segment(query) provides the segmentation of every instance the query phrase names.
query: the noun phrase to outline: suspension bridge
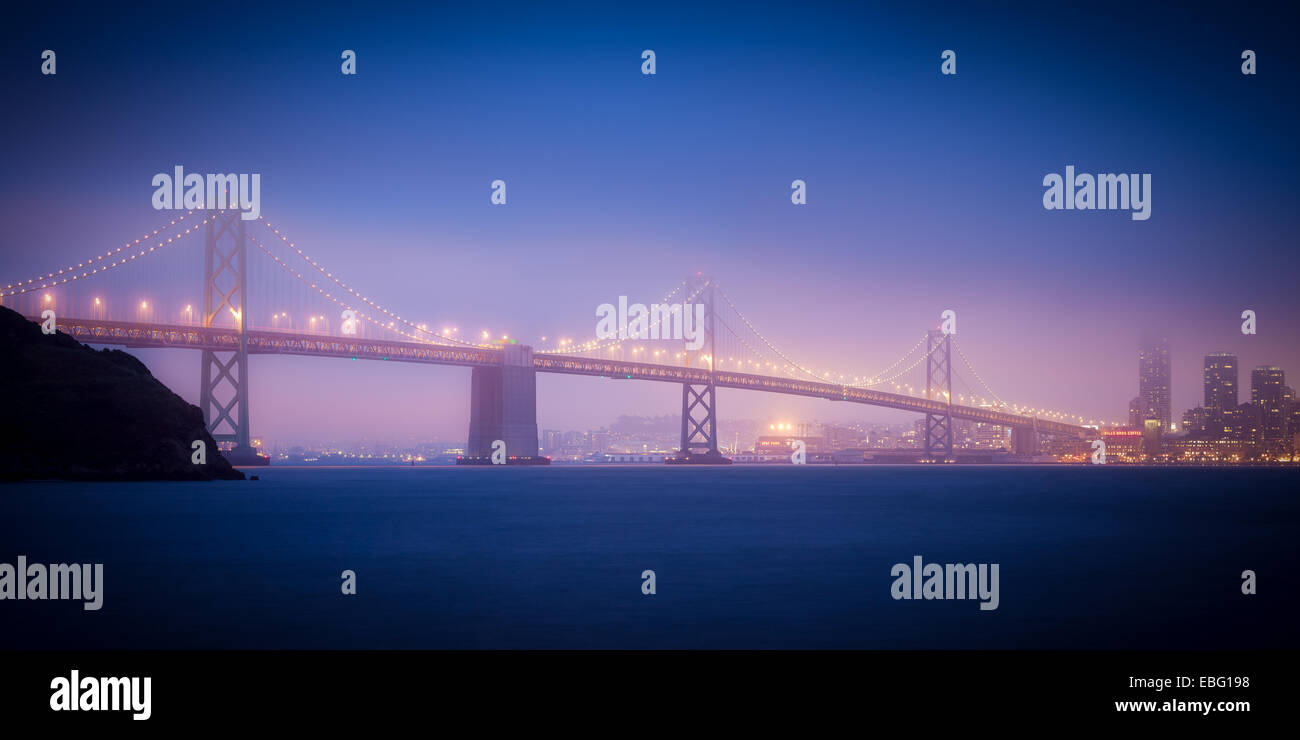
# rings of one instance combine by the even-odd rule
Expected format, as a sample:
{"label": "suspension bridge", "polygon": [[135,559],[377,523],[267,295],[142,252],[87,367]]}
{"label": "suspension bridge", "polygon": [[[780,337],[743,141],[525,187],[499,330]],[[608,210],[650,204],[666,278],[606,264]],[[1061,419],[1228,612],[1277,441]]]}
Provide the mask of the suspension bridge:
{"label": "suspension bridge", "polygon": [[[934,460],[952,459],[955,419],[1009,427],[1014,453],[1034,454],[1043,435],[1086,439],[1098,424],[1067,414],[1006,403],[991,390],[971,364],[954,335],[930,328],[898,360],[872,375],[848,375],[813,369],[789,356],[758,330],[712,277],[695,274],[673,287],[662,303],[704,304],[703,342],[693,348],[636,338],[557,340],[554,347],[535,347],[486,335],[466,339],[457,328],[416,323],[366,297],[319,264],[266,219],[244,220],[236,210],[196,210],[117,248],[37,277],[6,285],[0,292],[0,303],[38,322],[52,315],[58,329],[88,344],[201,351],[200,405],[213,438],[231,450],[232,461],[250,456],[249,356],[272,354],[390,361],[471,367],[471,396],[467,460],[487,460],[495,440],[504,440],[511,463],[537,462],[536,374],[541,372],[667,382],[682,386],[681,437],[677,462],[727,462],[718,449],[716,389],[725,388],[793,395],[898,409],[925,415],[924,454]],[[197,246],[202,232],[202,249],[173,246],[184,241]]]}

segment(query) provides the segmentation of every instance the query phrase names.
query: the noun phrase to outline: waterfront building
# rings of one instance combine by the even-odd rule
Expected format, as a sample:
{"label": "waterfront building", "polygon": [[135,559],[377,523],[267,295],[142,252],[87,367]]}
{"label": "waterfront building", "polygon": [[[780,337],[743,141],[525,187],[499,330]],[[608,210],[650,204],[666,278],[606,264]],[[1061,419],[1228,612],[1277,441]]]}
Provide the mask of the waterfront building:
{"label": "waterfront building", "polygon": [[1139,398],[1141,403],[1142,421],[1157,420],[1163,429],[1169,429],[1171,418],[1171,382],[1170,357],[1167,338],[1152,334],[1146,334],[1142,341],[1139,353]]}

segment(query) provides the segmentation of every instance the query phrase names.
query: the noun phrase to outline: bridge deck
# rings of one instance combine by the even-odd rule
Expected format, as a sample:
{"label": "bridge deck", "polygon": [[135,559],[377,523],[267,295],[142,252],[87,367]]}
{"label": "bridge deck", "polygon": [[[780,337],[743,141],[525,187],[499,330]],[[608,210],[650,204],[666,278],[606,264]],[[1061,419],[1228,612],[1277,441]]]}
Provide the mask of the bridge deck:
{"label": "bridge deck", "polygon": [[[1093,431],[1085,427],[1004,412],[843,385],[720,370],[714,373],[715,386],[866,404],[920,413],[950,413],[953,418],[1017,427],[1036,427],[1040,433],[1084,438]],[[444,345],[257,330],[242,333],[249,354],[278,354],[379,360],[465,366],[499,365],[503,354],[499,348]],[[229,351],[238,349],[242,334],[235,328],[145,324],[84,319],[58,319],[59,329],[83,342],[145,348],[179,348]],[[534,354],[534,369],[543,372],[674,382],[707,383],[708,369],[611,360],[592,359],[574,355]]]}

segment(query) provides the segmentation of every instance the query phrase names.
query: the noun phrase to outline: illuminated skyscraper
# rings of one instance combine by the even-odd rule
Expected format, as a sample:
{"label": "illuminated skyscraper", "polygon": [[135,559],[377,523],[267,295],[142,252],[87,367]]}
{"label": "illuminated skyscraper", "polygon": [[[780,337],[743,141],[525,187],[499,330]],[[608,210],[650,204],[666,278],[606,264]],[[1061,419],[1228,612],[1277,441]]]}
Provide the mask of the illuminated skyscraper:
{"label": "illuminated skyscraper", "polygon": [[1238,368],[1236,354],[1225,352],[1208,354],[1204,359],[1204,407],[1206,411],[1206,431],[1212,438],[1221,438],[1229,434],[1229,430],[1234,424],[1233,418],[1237,411],[1238,403]]}
{"label": "illuminated skyscraper", "polygon": [[1258,407],[1259,421],[1259,437],[1264,440],[1278,440],[1285,436],[1288,428],[1289,396],[1283,369],[1278,366],[1259,366],[1252,371],[1251,402]]}
{"label": "illuminated skyscraper", "polygon": [[1238,377],[1237,363],[1235,353],[1220,352],[1207,355],[1204,360],[1204,406],[1208,409],[1221,409],[1235,407],[1238,403],[1237,383]]}
{"label": "illuminated skyscraper", "polygon": [[1147,333],[1143,339],[1139,354],[1139,393],[1144,421],[1153,419],[1159,421],[1162,427],[1167,430],[1171,420],[1171,379],[1169,350],[1167,338]]}

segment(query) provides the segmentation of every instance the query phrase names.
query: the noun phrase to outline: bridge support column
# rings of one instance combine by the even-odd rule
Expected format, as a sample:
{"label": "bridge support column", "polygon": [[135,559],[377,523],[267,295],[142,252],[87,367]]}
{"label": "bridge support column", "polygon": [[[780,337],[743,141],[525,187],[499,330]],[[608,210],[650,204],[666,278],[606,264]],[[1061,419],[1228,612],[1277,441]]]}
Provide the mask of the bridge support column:
{"label": "bridge support column", "polygon": [[538,430],[536,418],[536,372],[533,366],[533,348],[523,345],[504,345],[501,366],[480,366],[472,368],[470,421],[467,454],[457,463],[475,465],[491,464],[494,444],[499,440],[505,444],[506,464],[546,464],[548,460],[538,455]]}
{"label": "bridge support column", "polygon": [[1040,438],[1035,428],[1031,427],[1013,427],[1012,432],[1012,453],[1019,456],[1032,456],[1038,454]]}
{"label": "bridge support column", "polygon": [[224,455],[234,465],[259,463],[259,459],[250,441],[248,394],[248,367],[246,338],[243,332],[247,306],[247,276],[245,224],[238,209],[225,210],[208,210],[205,243],[202,319],[204,327],[233,325],[238,335],[238,346],[228,351],[203,350],[201,361],[200,405],[210,434],[219,443],[228,443],[234,447]]}
{"label": "bridge support column", "polygon": [[[708,373],[707,382],[688,382],[683,384],[681,422],[681,444],[678,454],[665,460],[669,464],[730,464],[732,460],[722,455],[717,447],[716,389],[714,379],[714,288],[711,278],[698,275],[687,279],[685,286],[685,298],[704,303],[704,328],[704,342],[697,350],[686,350],[686,365],[707,368]],[[683,316],[691,310],[689,306],[683,306]]]}
{"label": "bridge support column", "polygon": [[943,402],[947,408],[942,412],[926,412],[924,455],[932,459],[951,459],[953,451],[953,432],[951,410],[951,336],[938,330],[929,330],[927,340],[926,379],[926,399]]}

